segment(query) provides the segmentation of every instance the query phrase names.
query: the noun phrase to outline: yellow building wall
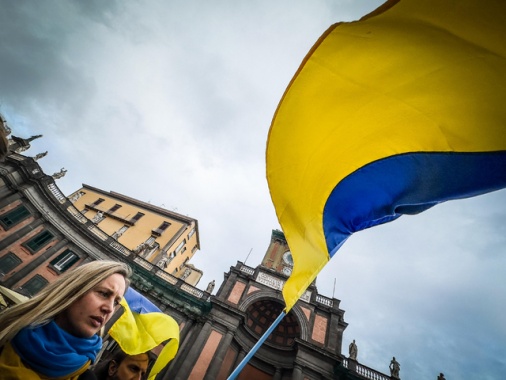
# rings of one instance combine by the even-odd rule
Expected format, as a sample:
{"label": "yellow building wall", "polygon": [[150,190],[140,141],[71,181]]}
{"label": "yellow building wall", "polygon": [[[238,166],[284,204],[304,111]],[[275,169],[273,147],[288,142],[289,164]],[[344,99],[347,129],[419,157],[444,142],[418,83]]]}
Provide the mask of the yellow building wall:
{"label": "yellow building wall", "polygon": [[[153,243],[158,243],[158,250],[148,250],[139,254],[148,261],[157,264],[167,272],[180,277],[185,263],[189,261],[199,248],[198,229],[196,220],[184,216],[181,221],[176,218],[177,214],[160,208],[160,213],[141,206],[143,202],[136,201],[141,204],[134,204],[117,197],[113,194],[95,190],[85,186],[68,197],[74,206],[92,221],[101,212],[105,218],[96,224],[100,229],[109,235],[114,237],[127,248],[133,251],[150,238],[155,238]],[[131,220],[139,212],[145,214],[132,225],[126,222]],[[166,268],[160,262],[162,250],[166,252]],[[162,233],[159,229],[165,221],[170,224]],[[187,282],[191,283],[201,278],[194,274]],[[115,236],[124,226],[129,226],[119,237]],[[111,212],[111,210],[116,204],[122,206]],[[104,199],[98,204],[94,204],[100,199]],[[159,235],[155,233],[158,229]]]}

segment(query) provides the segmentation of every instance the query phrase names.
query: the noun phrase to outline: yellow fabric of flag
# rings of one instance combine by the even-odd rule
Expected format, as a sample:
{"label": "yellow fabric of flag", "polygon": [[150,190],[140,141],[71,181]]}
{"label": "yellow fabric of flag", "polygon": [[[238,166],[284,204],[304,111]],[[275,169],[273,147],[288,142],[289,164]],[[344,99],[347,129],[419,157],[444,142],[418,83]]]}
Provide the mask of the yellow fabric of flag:
{"label": "yellow fabric of flag", "polygon": [[154,379],[157,374],[174,358],[177,352],[179,344],[179,327],[176,321],[171,317],[161,312],[151,312],[143,314],[132,312],[126,300],[122,299],[121,304],[124,308],[124,312],[112,326],[109,331],[109,335],[115,340],[123,351],[130,355],[135,355],[147,352],[167,341],[151,370],[148,379]]}
{"label": "yellow fabric of flag", "polygon": [[[288,312],[348,236],[356,231],[393,220],[402,214],[419,212],[439,202],[478,194],[504,187],[504,153],[506,149],[506,115],[504,103],[506,96],[506,3],[502,0],[401,0],[388,2],[371,14],[356,22],[335,24],[326,31],[305,58],[281,99],[270,129],[266,154],[268,183],[278,218],[292,253],[295,268],[282,290]],[[462,173],[454,187],[450,169],[436,177],[438,163],[457,156],[485,158],[484,153],[492,153],[498,177],[488,182],[488,176],[470,184],[476,172]],[[396,169],[406,163],[413,171],[394,176],[395,170],[374,171],[384,163],[393,162]],[[347,193],[329,206],[329,201],[339,188],[353,181],[356,175],[363,176],[346,189]],[[444,177],[446,173],[451,190],[446,191]],[[455,168],[468,165],[454,160]],[[355,193],[360,198],[348,203]],[[433,178],[423,183],[424,175]],[[396,185],[394,191],[389,187],[392,182]]]}

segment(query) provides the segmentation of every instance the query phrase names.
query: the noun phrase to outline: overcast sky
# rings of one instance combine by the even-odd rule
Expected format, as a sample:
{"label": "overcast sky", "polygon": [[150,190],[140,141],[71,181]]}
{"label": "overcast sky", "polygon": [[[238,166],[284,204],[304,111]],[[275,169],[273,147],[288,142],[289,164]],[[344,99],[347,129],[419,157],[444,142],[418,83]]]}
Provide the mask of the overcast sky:
{"label": "overcast sky", "polygon": [[[192,262],[206,273],[198,286],[203,289],[214,278],[219,285],[229,268],[248,256],[247,265],[258,266],[269,244],[272,229],[279,229],[265,178],[265,146],[271,119],[283,92],[309,49],[333,22],[355,20],[379,6],[382,0],[258,0],[46,1],[0,0],[0,110],[16,136],[42,135],[25,154],[32,156],[47,150],[49,154],[38,162],[48,175],[65,168],[68,174],[56,183],[67,196],[85,184],[124,194],[195,218],[199,221],[201,250]],[[484,196],[443,204],[417,216],[404,216],[397,221],[354,234],[316,279],[319,293],[332,298],[336,279],[335,297],[339,299],[349,325],[344,334],[343,353],[347,355],[350,340],[358,342],[358,362],[388,374],[388,365],[393,355],[401,363],[401,379],[435,379],[441,371],[450,379],[503,379],[506,372],[506,328],[504,306],[506,299],[506,191],[501,191]]]}

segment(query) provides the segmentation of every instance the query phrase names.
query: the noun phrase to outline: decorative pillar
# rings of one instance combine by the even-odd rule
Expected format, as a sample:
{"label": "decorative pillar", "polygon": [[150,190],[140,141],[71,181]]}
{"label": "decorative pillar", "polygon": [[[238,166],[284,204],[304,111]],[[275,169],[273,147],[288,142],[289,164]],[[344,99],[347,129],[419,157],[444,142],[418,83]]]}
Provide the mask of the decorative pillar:
{"label": "decorative pillar", "polygon": [[196,338],[190,349],[184,357],[184,361],[178,371],[178,373],[174,380],[186,380],[190,374],[192,370],[195,365],[204,345],[210,334],[211,328],[211,322],[207,321],[204,325],[199,334]]}
{"label": "decorative pillar", "polygon": [[295,364],[294,367],[292,376],[292,380],[301,380],[303,379],[303,375],[302,368],[299,364]]}
{"label": "decorative pillar", "polygon": [[194,343],[193,342],[192,338],[194,334],[198,334],[197,329],[199,329],[199,325],[194,326],[194,319],[185,319],[185,324],[183,328],[180,332],[180,337],[178,353],[171,363],[163,369],[160,373],[158,377],[161,379],[171,379],[175,376],[171,375],[178,372],[183,362],[185,361],[187,353],[191,348],[187,347]]}
{"label": "decorative pillar", "polygon": [[240,364],[245,357],[246,356],[246,352],[241,348],[238,354],[232,369],[232,372]]}
{"label": "decorative pillar", "polygon": [[234,336],[234,332],[228,330],[225,336],[221,340],[219,347],[215,354],[205,377],[205,379],[212,380],[216,378],[218,374],[228,349],[232,340]]}

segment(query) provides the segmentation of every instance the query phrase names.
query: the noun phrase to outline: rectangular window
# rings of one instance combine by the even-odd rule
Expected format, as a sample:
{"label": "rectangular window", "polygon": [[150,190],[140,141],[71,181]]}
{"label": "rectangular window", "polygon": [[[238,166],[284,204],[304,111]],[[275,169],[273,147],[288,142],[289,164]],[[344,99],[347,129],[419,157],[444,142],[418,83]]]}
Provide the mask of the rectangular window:
{"label": "rectangular window", "polygon": [[116,204],[108,210],[110,211],[108,212],[112,213],[117,210],[121,207],[122,207],[121,205],[117,204]]}
{"label": "rectangular window", "polygon": [[74,264],[79,260],[79,256],[75,253],[68,249],[63,252],[63,253],[59,255],[53,260],[50,263],[58,272],[62,273],[69,269]]}
{"label": "rectangular window", "polygon": [[96,206],[105,201],[103,200],[105,199],[99,198],[94,202],[93,201],[92,206]]}
{"label": "rectangular window", "polygon": [[189,233],[187,237],[188,239],[188,240],[192,237],[195,232],[195,228],[192,228],[192,229]]}
{"label": "rectangular window", "polygon": [[17,266],[22,263],[22,260],[14,254],[10,252],[0,258],[0,275],[4,275],[8,273],[12,270]]}
{"label": "rectangular window", "polygon": [[8,212],[1,215],[0,218],[0,224],[6,229],[11,227],[30,216],[30,212],[28,210],[24,205],[21,205]]}
{"label": "rectangular window", "polygon": [[131,218],[130,222],[133,223],[134,223],[140,219],[141,217],[145,215],[141,212],[137,212],[135,216]]}
{"label": "rectangular window", "polygon": [[170,223],[168,222],[163,222],[157,229],[153,229],[152,232],[153,234],[157,236],[161,236],[161,235],[170,225]]}
{"label": "rectangular window", "polygon": [[42,276],[38,274],[34,276],[29,280],[21,287],[23,295],[24,294],[30,296],[32,296],[36,294],[43,288],[48,284],[48,281]]}
{"label": "rectangular window", "polygon": [[54,238],[54,235],[50,232],[46,230],[41,232],[31,239],[28,242],[24,243],[31,251],[36,252],[48,243]]}
{"label": "rectangular window", "polygon": [[177,247],[175,251],[176,254],[182,249],[186,242],[186,240],[183,240]]}

